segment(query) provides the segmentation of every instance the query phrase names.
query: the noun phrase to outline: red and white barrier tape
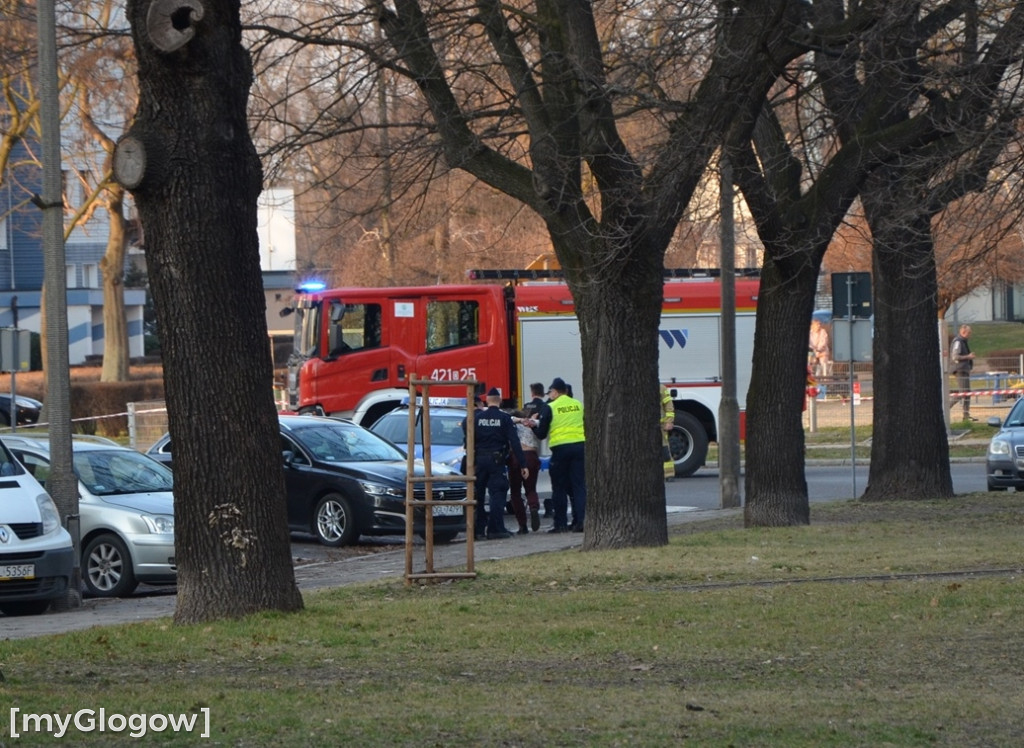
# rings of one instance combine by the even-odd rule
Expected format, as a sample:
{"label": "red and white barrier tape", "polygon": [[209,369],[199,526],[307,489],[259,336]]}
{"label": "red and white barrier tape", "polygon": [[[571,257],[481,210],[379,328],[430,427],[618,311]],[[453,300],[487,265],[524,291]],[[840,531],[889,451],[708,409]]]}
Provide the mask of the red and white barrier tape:
{"label": "red and white barrier tape", "polygon": [[[111,414],[89,417],[75,418],[71,419],[71,423],[106,419],[118,417],[126,417],[130,415],[127,411],[126,412]],[[134,415],[157,413],[166,413],[166,408],[159,408],[155,409],[136,410]],[[42,422],[27,425],[30,427],[39,427],[50,426],[49,422]]]}

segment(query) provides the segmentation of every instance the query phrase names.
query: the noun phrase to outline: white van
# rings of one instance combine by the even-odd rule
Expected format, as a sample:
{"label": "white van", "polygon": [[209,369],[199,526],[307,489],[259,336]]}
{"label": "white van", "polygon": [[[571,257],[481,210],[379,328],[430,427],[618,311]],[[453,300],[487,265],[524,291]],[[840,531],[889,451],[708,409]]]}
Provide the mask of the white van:
{"label": "white van", "polygon": [[39,483],[12,455],[6,446],[0,445],[0,612],[6,615],[38,614],[44,612],[53,600],[66,596],[71,581],[74,555],[71,536],[63,527],[55,504]]}

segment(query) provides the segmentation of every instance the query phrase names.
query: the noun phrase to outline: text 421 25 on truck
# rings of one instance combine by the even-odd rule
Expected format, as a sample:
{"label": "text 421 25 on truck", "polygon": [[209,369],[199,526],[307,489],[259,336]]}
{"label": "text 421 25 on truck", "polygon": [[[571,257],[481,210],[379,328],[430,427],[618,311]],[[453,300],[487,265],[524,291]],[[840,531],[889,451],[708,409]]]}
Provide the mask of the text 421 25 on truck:
{"label": "text 421 25 on truck", "polygon": [[[367,427],[407,398],[410,376],[439,381],[477,380],[482,391],[496,386],[503,394],[504,406],[517,407],[529,398],[529,384],[560,377],[574,386],[574,396],[585,402],[579,328],[572,297],[564,282],[540,281],[515,284],[487,283],[417,287],[347,288],[299,292],[296,299],[297,321],[295,351],[289,363],[289,399],[292,410],[350,418]],[[658,362],[660,378],[673,395],[676,427],[669,438],[677,476],[689,476],[705,463],[709,441],[717,441],[722,379],[720,349],[721,283],[712,274],[665,281]],[[736,281],[737,388],[743,429],[746,392],[750,378],[758,279],[744,277]],[[434,386],[430,389],[431,396],[465,396],[465,386]],[[496,275],[518,271],[486,271]]]}

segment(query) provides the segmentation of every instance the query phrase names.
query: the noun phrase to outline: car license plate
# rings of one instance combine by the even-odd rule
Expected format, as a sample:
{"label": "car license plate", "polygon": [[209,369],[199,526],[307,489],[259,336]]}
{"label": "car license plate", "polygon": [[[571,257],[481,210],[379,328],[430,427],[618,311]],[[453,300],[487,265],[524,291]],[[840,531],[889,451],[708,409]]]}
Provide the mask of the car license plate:
{"label": "car license plate", "polygon": [[0,565],[0,580],[19,579],[33,579],[35,570],[33,564],[24,564],[22,565]]}
{"label": "car license plate", "polygon": [[434,506],[432,509],[432,513],[434,517],[443,516],[461,516],[463,512],[463,506],[445,505],[440,506]]}

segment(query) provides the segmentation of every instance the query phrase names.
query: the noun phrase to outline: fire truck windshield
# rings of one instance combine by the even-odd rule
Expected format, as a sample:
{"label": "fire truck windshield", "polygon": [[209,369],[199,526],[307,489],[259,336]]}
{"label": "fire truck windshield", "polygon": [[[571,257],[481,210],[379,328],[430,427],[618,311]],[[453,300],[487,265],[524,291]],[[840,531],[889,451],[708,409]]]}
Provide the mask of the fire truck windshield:
{"label": "fire truck windshield", "polygon": [[298,305],[296,312],[300,318],[300,328],[295,347],[296,353],[306,358],[317,355],[320,335],[319,336],[320,307],[319,303]]}

